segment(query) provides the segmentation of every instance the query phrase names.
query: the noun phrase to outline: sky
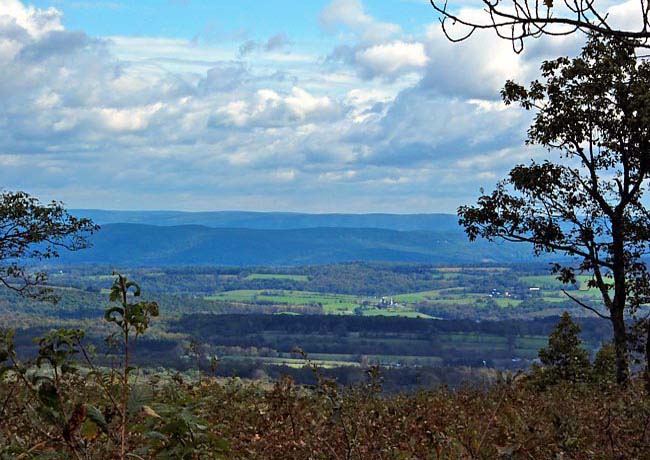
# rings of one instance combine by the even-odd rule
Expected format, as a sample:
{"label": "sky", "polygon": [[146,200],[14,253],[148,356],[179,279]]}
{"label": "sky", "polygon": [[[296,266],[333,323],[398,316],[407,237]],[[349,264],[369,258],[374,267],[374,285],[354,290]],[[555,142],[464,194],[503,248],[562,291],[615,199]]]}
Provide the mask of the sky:
{"label": "sky", "polygon": [[[498,92],[508,78],[525,83],[535,78],[541,60],[578,52],[581,38],[573,37],[530,41],[520,56],[489,32],[480,33],[456,45],[446,40],[428,0],[156,0],[42,0],[30,2],[0,0],[0,183],[5,190],[24,190],[44,200],[61,200],[70,208],[212,210],[427,213],[452,211],[475,200],[481,187],[490,188],[513,166],[545,153],[523,144],[531,113],[501,104]],[[475,14],[476,0],[456,1],[469,14]]]}

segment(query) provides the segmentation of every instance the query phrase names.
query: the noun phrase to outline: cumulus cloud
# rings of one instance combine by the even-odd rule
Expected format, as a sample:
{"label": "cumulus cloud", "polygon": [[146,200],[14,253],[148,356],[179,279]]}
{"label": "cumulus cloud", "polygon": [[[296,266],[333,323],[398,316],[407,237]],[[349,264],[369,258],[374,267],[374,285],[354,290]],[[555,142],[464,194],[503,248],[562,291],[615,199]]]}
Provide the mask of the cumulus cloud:
{"label": "cumulus cloud", "polygon": [[392,77],[405,71],[423,68],[429,60],[425,52],[423,44],[419,43],[409,43],[401,41],[395,41],[388,43],[375,45],[356,51],[355,60],[362,69],[365,75],[371,77],[375,75],[379,75]]}
{"label": "cumulus cloud", "polygon": [[[227,49],[176,38],[154,37],[94,37],[82,31],[65,30],[60,10],[31,8],[15,0],[0,1],[0,95],[0,180],[7,188],[23,188],[49,198],[63,199],[76,206],[208,209],[232,208],[328,211],[449,211],[503,174],[513,159],[533,154],[520,147],[530,118],[515,108],[506,109],[498,101],[498,90],[506,78],[526,79],[536,67],[538,57],[515,56],[506,44],[488,36],[459,45],[449,44],[435,27],[410,36],[399,25],[376,20],[359,0],[333,0],[318,16],[323,27],[332,32],[336,47],[325,62],[282,33],[236,48],[241,36]],[[539,57],[554,49],[534,43],[532,48]],[[556,41],[554,50],[570,49],[575,43]]]}
{"label": "cumulus cloud", "polygon": [[0,22],[2,20],[3,30],[12,30],[11,25],[14,24],[19,28],[12,29],[15,33],[19,33],[23,32],[34,38],[39,38],[53,31],[62,31],[63,27],[61,23],[61,12],[55,8],[51,7],[46,9],[38,9],[32,6],[26,7],[18,0],[4,0],[0,5]]}
{"label": "cumulus cloud", "polygon": [[282,32],[269,37],[264,46],[265,51],[273,51],[277,50],[282,49],[292,44],[292,42],[286,33]]}
{"label": "cumulus cloud", "polygon": [[354,68],[362,78],[367,79],[380,78],[388,80],[393,80],[401,75],[424,67],[428,60],[422,43],[408,41],[398,38],[401,33],[401,27],[396,24],[377,21],[365,11],[362,3],[358,0],[334,0],[321,11],[320,21],[323,28],[332,33],[341,30],[350,33],[353,44],[346,44],[338,46],[329,54],[327,61],[331,63],[343,63]]}
{"label": "cumulus cloud", "polygon": [[340,29],[341,27],[345,28],[363,41],[372,43],[389,39],[401,32],[401,27],[396,24],[378,21],[366,12],[360,0],[334,0],[321,11],[320,20],[322,26],[327,30],[333,33]]}
{"label": "cumulus cloud", "polygon": [[460,97],[495,99],[499,97],[499,90],[508,79],[520,79],[526,76],[530,66],[523,56],[515,54],[509,42],[495,38],[490,31],[478,31],[472,39],[457,43],[450,43],[441,33],[439,25],[433,23],[428,29],[423,41],[429,59],[420,86],[435,91],[453,96]]}
{"label": "cumulus cloud", "polygon": [[294,87],[289,94],[282,95],[271,89],[263,89],[259,90],[247,100],[235,100],[218,109],[211,121],[211,126],[232,126],[240,128],[247,127],[262,127],[285,126],[295,124],[300,124],[331,119],[340,113],[341,108],[327,96],[317,97],[298,87]]}
{"label": "cumulus cloud", "polygon": [[206,73],[205,77],[199,81],[199,87],[206,92],[221,91],[232,91],[240,87],[252,78],[248,70],[243,63],[224,62],[210,68]]}

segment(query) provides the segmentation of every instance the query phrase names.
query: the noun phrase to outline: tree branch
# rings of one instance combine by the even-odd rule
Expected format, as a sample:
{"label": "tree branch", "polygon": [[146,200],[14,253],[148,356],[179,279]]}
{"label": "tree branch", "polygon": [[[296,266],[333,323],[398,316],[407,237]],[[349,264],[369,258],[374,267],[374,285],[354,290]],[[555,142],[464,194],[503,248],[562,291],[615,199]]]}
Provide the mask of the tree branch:
{"label": "tree branch", "polygon": [[[615,37],[643,48],[649,48],[650,31],[648,29],[648,8],[641,7],[640,15],[644,23],[639,30],[619,29],[609,26],[609,13],[600,13],[594,6],[594,1],[572,3],[567,0],[563,2],[574,17],[553,17],[552,12],[552,5],[541,12],[537,2],[533,11],[529,6],[528,1],[512,0],[512,11],[508,12],[508,6],[504,7],[501,0],[482,0],[485,13],[490,20],[483,22],[463,18],[458,14],[451,12],[447,0],[429,0],[433,9],[442,16],[440,20],[443,31],[447,39],[453,42],[465,41],[477,30],[494,30],[499,37],[513,42],[513,48],[516,53],[520,53],[523,49],[523,40],[527,38],[536,38],[543,35],[552,36],[563,36],[570,35],[578,31],[585,33],[593,33],[608,37]],[[446,25],[447,20],[465,27],[469,30],[460,37],[452,37]],[[567,30],[555,30],[549,26],[567,26]]]}
{"label": "tree branch", "polygon": [[610,320],[611,318],[610,316],[604,315],[598,311],[594,308],[586,304],[580,300],[570,294],[564,289],[562,289],[562,292],[573,301],[582,307],[594,313],[600,317],[600,318]]}

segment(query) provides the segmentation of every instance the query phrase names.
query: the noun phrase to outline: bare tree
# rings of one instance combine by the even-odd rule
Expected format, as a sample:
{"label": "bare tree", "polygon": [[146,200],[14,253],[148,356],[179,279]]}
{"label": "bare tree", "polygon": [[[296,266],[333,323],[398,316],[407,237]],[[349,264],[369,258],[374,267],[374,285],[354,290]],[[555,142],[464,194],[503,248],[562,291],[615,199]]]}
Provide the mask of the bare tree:
{"label": "bare tree", "polygon": [[595,0],[563,0],[559,3],[552,0],[479,0],[484,12],[480,19],[456,12],[453,0],[451,6],[447,0],[430,0],[431,5],[441,16],[440,20],[443,31],[450,41],[457,42],[465,40],[478,30],[493,30],[499,37],[512,42],[513,50],[517,53],[523,51],[525,39],[545,36],[564,36],[579,32],[617,38],[622,41],[629,41],[636,46],[650,48],[650,0],[638,0],[639,23],[636,29],[618,28],[613,22],[607,9],[602,8],[603,2],[599,3]]}

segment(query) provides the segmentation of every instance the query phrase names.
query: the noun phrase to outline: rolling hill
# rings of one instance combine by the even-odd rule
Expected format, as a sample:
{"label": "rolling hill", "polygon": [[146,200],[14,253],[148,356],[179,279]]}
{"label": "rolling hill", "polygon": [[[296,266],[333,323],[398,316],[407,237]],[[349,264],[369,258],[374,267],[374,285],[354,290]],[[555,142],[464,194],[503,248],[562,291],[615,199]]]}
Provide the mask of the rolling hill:
{"label": "rolling hill", "polygon": [[136,266],[173,265],[232,265],[239,266],[262,265],[302,265],[357,261],[393,261],[447,264],[497,263],[520,261],[530,258],[530,251],[521,245],[480,242],[470,243],[462,231],[402,231],[372,228],[333,228],[329,227],[276,230],[241,228],[215,228],[197,225],[163,226],[121,223],[103,225],[101,230],[92,237],[93,248],[75,253],[65,253],[60,260],[64,263],[88,263]]}

